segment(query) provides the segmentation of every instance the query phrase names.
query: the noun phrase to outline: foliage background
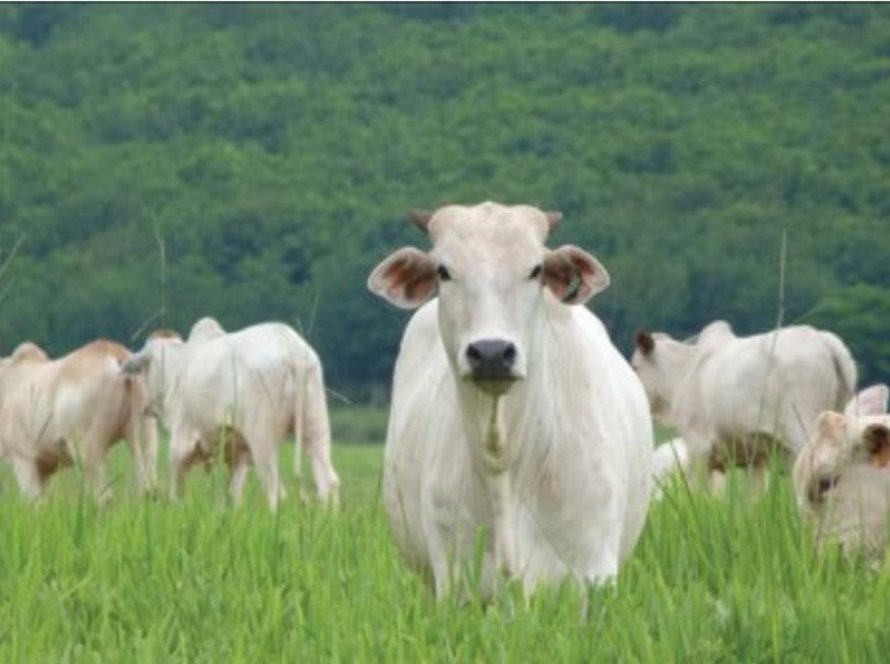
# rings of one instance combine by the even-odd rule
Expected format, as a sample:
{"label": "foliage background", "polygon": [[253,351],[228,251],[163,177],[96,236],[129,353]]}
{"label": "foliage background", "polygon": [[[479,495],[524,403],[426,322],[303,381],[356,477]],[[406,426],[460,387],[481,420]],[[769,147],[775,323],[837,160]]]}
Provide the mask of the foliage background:
{"label": "foliage background", "polygon": [[405,316],[365,292],[365,276],[387,252],[403,244],[426,244],[403,220],[405,210],[451,202],[534,202],[566,214],[552,243],[574,242],[598,254],[612,274],[613,286],[592,304],[626,352],[635,327],[646,326],[684,337],[714,318],[726,318],[742,334],[770,328],[777,319],[781,235],[788,231],[784,321],[814,323],[842,334],[859,360],[864,380],[890,379],[888,220],[890,213],[890,6],[876,4],[634,5],[374,4],[5,4],[0,7],[0,244],[5,258],[22,242],[0,278],[0,339],[4,352],[28,338],[59,354],[101,334],[138,347],[145,329],[164,324],[185,331],[196,318],[210,313],[231,329],[268,318],[296,324],[320,352],[333,388],[360,398],[383,396]]}

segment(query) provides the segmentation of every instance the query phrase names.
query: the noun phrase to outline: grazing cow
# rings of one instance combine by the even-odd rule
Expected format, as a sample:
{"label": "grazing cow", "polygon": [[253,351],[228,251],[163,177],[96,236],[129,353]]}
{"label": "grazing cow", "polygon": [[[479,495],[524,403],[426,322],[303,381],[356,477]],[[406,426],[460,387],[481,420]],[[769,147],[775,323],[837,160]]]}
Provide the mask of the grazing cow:
{"label": "grazing cow", "polygon": [[[152,407],[169,427],[171,436],[171,498],[177,498],[187,470],[195,461],[209,461],[220,443],[232,474],[231,493],[235,504],[240,500],[249,464],[253,462],[264,486],[271,509],[275,510],[284,491],[278,477],[278,452],[281,441],[291,433],[301,439],[304,451],[310,457],[319,498],[337,505],[339,480],[330,458],[330,430],[321,363],[315,352],[293,329],[281,323],[264,323],[227,334],[214,319],[204,318],[195,323],[186,342],[173,333],[152,334],[143,349],[129,357],[123,371],[144,374]],[[299,471],[300,450],[295,451],[295,469]]]}
{"label": "grazing cow", "polygon": [[35,499],[42,494],[49,477],[60,468],[76,463],[83,468],[86,478],[100,503],[111,498],[111,490],[107,480],[105,459],[110,446],[122,437],[126,439],[134,456],[140,492],[153,489],[156,479],[157,437],[146,412],[145,391],[141,381],[121,375],[119,364],[130,352],[122,346],[108,340],[97,340],[53,361],[36,345],[30,342],[20,343],[11,356],[0,360],[0,455],[11,464],[22,492],[28,498]]}
{"label": "grazing cow", "polygon": [[855,364],[847,348],[837,336],[806,326],[796,326],[749,337],[736,337],[727,322],[717,321],[706,327],[694,341],[680,342],[662,333],[639,332],[636,337],[636,348],[631,361],[647,391],[653,415],[662,423],[676,428],[687,445],[697,480],[704,481],[705,469],[723,472],[735,465],[750,466],[763,478],[769,451],[773,448],[783,450],[790,461],[807,441],[812,425],[822,410],[842,407],[852,395],[856,380]]}
{"label": "grazing cow", "polygon": [[828,541],[837,541],[847,553],[862,551],[869,557],[880,556],[886,544],[888,521],[890,514],[890,417],[887,413],[888,389],[886,385],[877,385],[864,390],[852,399],[843,414],[827,410],[819,416],[813,436],[798,456],[793,469],[793,481],[798,506],[814,526],[814,533],[820,549]]}
{"label": "grazing cow", "polygon": [[608,286],[608,273],[594,257],[572,245],[550,250],[543,244],[560,215],[525,206],[508,207],[489,202],[470,207],[446,206],[433,213],[413,213],[412,220],[429,234],[434,248],[428,253],[407,246],[384,259],[368,278],[369,289],[398,307],[417,310],[406,327],[396,365],[384,461],[384,499],[397,544],[410,564],[433,578],[437,597],[445,595],[472,554],[481,528],[489,534],[482,562],[483,592],[490,592],[496,571],[520,579],[528,592],[537,584],[572,577],[587,584],[612,580],[637,541],[647,513],[651,486],[650,467],[653,436],[644,390],[599,320],[582,303]]}

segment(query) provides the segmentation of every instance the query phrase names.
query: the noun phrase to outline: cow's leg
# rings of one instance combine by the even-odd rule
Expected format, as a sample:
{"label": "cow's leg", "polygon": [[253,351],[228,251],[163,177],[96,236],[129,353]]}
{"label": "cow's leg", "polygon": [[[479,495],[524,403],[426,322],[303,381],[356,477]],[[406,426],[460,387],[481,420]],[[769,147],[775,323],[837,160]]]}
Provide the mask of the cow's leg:
{"label": "cow's leg", "polygon": [[236,506],[240,504],[249,469],[249,462],[246,456],[242,459],[239,459],[232,467],[230,486],[230,492],[233,504]]}
{"label": "cow's leg", "polygon": [[145,461],[142,448],[141,443],[132,427],[126,438],[128,448],[133,458],[136,477],[137,486],[139,494],[142,495],[145,490],[146,478]]}
{"label": "cow's leg", "polygon": [[250,449],[257,472],[265,490],[270,509],[275,513],[281,496],[282,487],[280,483],[277,453],[277,445],[274,436],[258,436],[249,442]]}
{"label": "cow's leg", "polygon": [[39,499],[44,490],[46,482],[46,477],[39,471],[37,461],[19,458],[15,458],[12,463],[14,472],[22,494],[27,499],[33,501]]}
{"label": "cow's leg", "polygon": [[516,572],[515,557],[515,518],[511,483],[509,474],[505,472],[485,476],[493,522],[493,534],[492,550],[497,571],[507,576],[511,576]]}
{"label": "cow's leg", "polygon": [[453,572],[442,530],[444,526],[441,518],[442,514],[437,515],[431,504],[426,504],[422,506],[421,524],[424,534],[429,561],[432,572],[436,598],[440,600],[446,597],[451,589]]}
{"label": "cow's leg", "polygon": [[[311,459],[313,476],[320,500],[335,509],[339,507],[339,492],[340,480],[332,464],[329,445],[309,445],[307,451]],[[295,450],[295,454],[299,454],[299,450]]]}
{"label": "cow's leg", "polygon": [[234,431],[229,430],[225,435],[224,445],[226,461],[231,474],[230,493],[234,506],[240,504],[249,468],[250,458],[250,452],[241,435]]}
{"label": "cow's leg", "polygon": [[200,440],[193,436],[182,433],[176,433],[171,437],[170,452],[170,484],[169,495],[171,501],[177,501],[181,495],[186,475],[190,467],[197,461],[203,460],[205,456],[200,446]]}
{"label": "cow's leg", "polygon": [[141,432],[142,445],[143,475],[141,479],[140,488],[144,493],[151,495],[157,491],[157,463],[159,444],[158,423],[155,417],[145,417],[137,425]]}
{"label": "cow's leg", "polygon": [[112,499],[112,491],[107,476],[107,468],[105,460],[106,444],[98,444],[89,448],[83,462],[86,481],[92,489],[99,505],[105,505]]}

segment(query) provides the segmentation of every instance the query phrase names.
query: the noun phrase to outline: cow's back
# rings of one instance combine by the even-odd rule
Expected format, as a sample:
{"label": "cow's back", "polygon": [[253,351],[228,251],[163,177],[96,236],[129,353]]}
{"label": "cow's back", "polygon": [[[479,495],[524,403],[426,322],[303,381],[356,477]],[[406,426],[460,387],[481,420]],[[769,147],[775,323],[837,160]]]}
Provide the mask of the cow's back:
{"label": "cow's back", "polygon": [[288,326],[277,323],[265,323],[205,340],[189,349],[181,381],[179,417],[188,417],[197,429],[208,433],[216,429],[220,422],[230,422],[238,429],[244,422],[270,422],[280,429],[292,427],[296,401],[296,386],[300,370],[318,360],[311,348]]}
{"label": "cow's back", "polygon": [[128,376],[120,371],[120,365],[130,353],[123,345],[107,340],[101,339],[90,343],[52,362],[54,366],[52,390],[54,394],[54,416],[63,428],[80,431],[101,429],[107,435],[117,437],[123,436],[130,410],[130,399],[135,397],[133,384],[139,380]]}
{"label": "cow's back", "polygon": [[677,407],[679,424],[685,435],[690,430],[712,431],[721,436],[743,435],[753,432],[763,432],[783,439],[789,448],[796,451],[804,444],[819,412],[836,407],[838,400],[845,399],[848,391],[846,374],[839,374],[835,348],[826,340],[825,333],[808,326],[794,326],[749,337],[724,338],[701,349],[683,385]]}
{"label": "cow's back", "polygon": [[97,340],[57,359],[51,360],[41,353],[25,352],[16,354],[4,369],[0,389],[0,419],[4,439],[19,447],[32,448],[64,439],[76,445],[87,437],[114,438],[121,436],[126,423],[130,394],[129,379],[120,372],[119,363],[129,353],[123,346],[106,340]]}

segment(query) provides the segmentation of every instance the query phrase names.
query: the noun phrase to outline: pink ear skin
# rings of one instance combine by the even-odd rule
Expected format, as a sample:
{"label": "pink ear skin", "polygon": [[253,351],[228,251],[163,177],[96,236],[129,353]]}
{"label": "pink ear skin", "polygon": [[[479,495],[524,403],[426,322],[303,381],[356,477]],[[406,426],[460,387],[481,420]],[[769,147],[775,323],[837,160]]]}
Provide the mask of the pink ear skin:
{"label": "pink ear skin", "polygon": [[890,394],[887,385],[881,384],[877,384],[862,390],[853,397],[845,409],[845,414],[856,416],[862,416],[883,415],[887,413],[888,401]]}
{"label": "pink ear skin", "polygon": [[400,308],[411,309],[417,308],[436,294],[438,284],[435,262],[425,253],[415,248],[407,247],[398,250],[382,261],[369,276],[367,284],[370,291]]}
{"label": "pink ear skin", "polygon": [[581,304],[609,286],[609,275],[603,266],[591,255],[579,248],[571,245],[565,245],[555,250],[550,251],[544,261],[544,282],[561,302],[568,304]]}
{"label": "pink ear skin", "polygon": [[655,345],[655,341],[651,334],[645,330],[639,330],[635,336],[635,345],[644,356],[648,356],[654,349]]}
{"label": "pink ear skin", "polygon": [[890,462],[890,429],[883,425],[879,424],[874,424],[867,427],[863,434],[863,439],[871,458],[872,464],[880,468],[886,468]]}

